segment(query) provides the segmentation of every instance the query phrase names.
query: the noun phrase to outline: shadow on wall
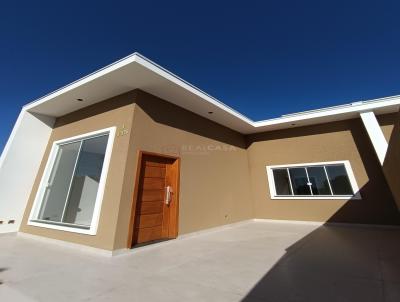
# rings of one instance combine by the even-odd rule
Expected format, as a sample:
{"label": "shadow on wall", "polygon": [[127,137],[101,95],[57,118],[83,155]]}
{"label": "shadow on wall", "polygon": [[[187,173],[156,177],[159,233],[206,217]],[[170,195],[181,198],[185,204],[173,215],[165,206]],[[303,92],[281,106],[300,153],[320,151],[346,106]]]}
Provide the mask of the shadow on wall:
{"label": "shadow on wall", "polygon": [[[400,301],[400,226],[367,226],[355,225],[351,226],[337,223],[358,223],[400,225],[400,215],[387,184],[381,167],[365,134],[363,127],[351,127],[353,136],[370,180],[360,190],[361,196],[374,196],[374,198],[347,201],[323,226],[319,227],[287,248],[286,253],[272,268],[266,266],[266,273],[246,296],[242,301],[306,301],[310,302],[331,301],[349,301],[353,302],[380,301]],[[399,160],[399,124],[397,124],[391,140],[395,137],[396,143],[388,154],[390,160]],[[309,134],[318,132],[318,128],[309,130]]]}
{"label": "shadow on wall", "polygon": [[384,174],[388,183],[388,184],[391,189],[398,208],[400,211],[400,148],[400,111],[396,117],[393,130],[390,137],[389,141],[388,148],[383,167]]}
{"label": "shadow on wall", "polygon": [[400,213],[397,208],[394,199],[384,175],[380,164],[377,159],[374,149],[359,119],[351,129],[352,135],[360,155],[369,180],[359,191],[363,200],[350,200],[331,217],[327,222],[352,223],[370,224],[391,225],[400,225]]}
{"label": "shadow on wall", "polygon": [[72,123],[97,115],[119,108],[132,104],[137,96],[137,89],[129,92],[119,95],[103,101],[83,108],[58,118],[57,119],[54,128],[62,127],[63,126]]}
{"label": "shadow on wall", "polygon": [[[355,119],[344,121],[331,123],[323,125],[317,125],[310,127],[302,127],[251,135],[247,137],[247,145],[249,146],[254,142],[292,138],[303,136],[308,136],[334,132],[348,131],[350,129],[351,133],[369,180],[360,190],[362,200],[350,200],[327,221],[329,222],[371,224],[396,225],[400,223],[400,215],[383,173],[382,168],[377,159],[375,152],[364,127],[360,119]],[[386,121],[389,125],[391,121]]]}
{"label": "shadow on wall", "polygon": [[196,134],[244,149],[246,146],[244,136],[237,132],[212,121],[202,117],[189,111],[136,88],[135,90],[122,94],[96,104],[92,105],[58,118],[54,127],[56,128],[94,116],[106,112],[135,103],[153,119],[153,121],[178,129]]}
{"label": "shadow on wall", "polygon": [[[0,268],[0,273],[5,271],[9,269],[6,268]],[[0,279],[0,285],[4,284],[3,283],[2,279]]]}
{"label": "shadow on wall", "polygon": [[245,140],[243,135],[237,132],[189,111],[156,97],[141,90],[137,90],[138,96],[135,102],[144,111],[156,122],[178,129],[199,135],[244,149],[246,146]]}

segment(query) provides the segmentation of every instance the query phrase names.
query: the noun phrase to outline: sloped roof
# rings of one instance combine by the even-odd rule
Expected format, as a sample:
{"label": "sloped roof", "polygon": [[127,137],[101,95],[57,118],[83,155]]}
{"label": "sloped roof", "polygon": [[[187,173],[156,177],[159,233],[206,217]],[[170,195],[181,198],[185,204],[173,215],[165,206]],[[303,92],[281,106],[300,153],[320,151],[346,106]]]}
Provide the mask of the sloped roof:
{"label": "sloped roof", "polygon": [[[343,120],[357,117],[361,112],[373,111],[377,114],[381,114],[400,111],[400,96],[396,96],[358,102],[337,106],[285,115],[277,118],[259,121],[254,121],[235,110],[213,97],[138,53],[134,53],[42,97],[24,106],[24,109],[30,112],[56,117],[61,116],[134,89],[140,89],[159,97],[169,102],[244,134],[254,133]],[[78,102],[77,99],[83,99],[83,102]]]}

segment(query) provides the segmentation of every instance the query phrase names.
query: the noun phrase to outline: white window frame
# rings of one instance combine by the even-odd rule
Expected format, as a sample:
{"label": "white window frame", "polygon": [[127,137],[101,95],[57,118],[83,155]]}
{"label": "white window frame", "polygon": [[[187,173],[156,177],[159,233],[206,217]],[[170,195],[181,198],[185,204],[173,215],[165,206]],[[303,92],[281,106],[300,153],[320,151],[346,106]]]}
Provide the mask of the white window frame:
{"label": "white window frame", "polygon": [[[92,235],[96,235],[98,227],[102,203],[103,201],[105,186],[109,168],[110,161],[116,133],[116,127],[111,127],[60,140],[53,142],[51,151],[48,158],[43,175],[42,176],[30,214],[29,219],[27,224],[33,226],[57,230],[83,234]],[[94,137],[107,134],[109,135],[101,174],[97,193],[95,203],[92,220],[89,228],[83,228],[77,225],[67,223],[47,222],[38,221],[37,217],[42,201],[47,181],[53,168],[60,145]]]}
{"label": "white window frame", "polygon": [[[311,163],[304,163],[294,164],[278,165],[266,166],[267,175],[268,179],[270,194],[271,199],[275,199],[312,200],[316,199],[321,200],[327,199],[328,200],[340,200],[357,199],[361,199],[359,188],[354,175],[350,162],[347,159],[342,161],[319,162]],[[273,173],[273,169],[284,168],[300,168],[316,166],[334,165],[337,164],[344,164],[345,169],[347,173],[352,189],[355,193],[351,195],[302,195],[290,196],[288,195],[284,196],[276,194],[276,188]]]}

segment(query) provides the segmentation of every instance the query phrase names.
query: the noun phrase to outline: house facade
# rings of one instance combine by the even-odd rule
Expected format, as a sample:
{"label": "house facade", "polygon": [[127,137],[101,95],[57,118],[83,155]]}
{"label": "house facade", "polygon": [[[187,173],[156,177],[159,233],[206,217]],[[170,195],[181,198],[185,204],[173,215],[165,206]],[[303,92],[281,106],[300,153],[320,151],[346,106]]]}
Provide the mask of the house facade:
{"label": "house facade", "polygon": [[251,219],[263,219],[389,225],[400,225],[399,150],[400,97],[385,98],[283,116],[275,119],[254,122],[142,56],[135,53],[25,106],[22,110],[0,160],[0,233],[16,232],[74,243],[108,251],[126,249],[140,244],[175,238],[181,235]]}

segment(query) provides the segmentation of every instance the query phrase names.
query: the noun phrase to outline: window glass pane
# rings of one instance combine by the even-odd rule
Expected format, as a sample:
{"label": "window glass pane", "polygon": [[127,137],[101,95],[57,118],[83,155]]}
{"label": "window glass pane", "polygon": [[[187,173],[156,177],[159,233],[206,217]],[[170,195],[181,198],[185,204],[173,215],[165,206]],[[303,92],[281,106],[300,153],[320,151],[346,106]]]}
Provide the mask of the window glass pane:
{"label": "window glass pane", "polygon": [[290,168],[289,170],[290,178],[292,183],[293,191],[294,195],[311,195],[311,191],[309,186],[307,185],[308,181],[306,172],[305,168]]}
{"label": "window glass pane", "polygon": [[310,182],[312,183],[311,190],[312,188],[313,195],[331,195],[331,193],[326,175],[324,168],[325,167],[319,167],[315,166],[317,167],[307,167],[307,170]]}
{"label": "window glass pane", "polygon": [[63,222],[90,226],[93,214],[100,178],[103,166],[104,158],[108,139],[108,135],[89,139],[83,141],[82,147],[72,184],[70,195],[69,197]]}
{"label": "window glass pane", "polygon": [[68,192],[69,187],[80,146],[80,142],[70,143],[71,144],[60,145],[56,157],[54,165],[45,189],[44,195],[38,217],[38,219],[60,222]]}
{"label": "window glass pane", "polygon": [[334,165],[326,166],[327,172],[332,189],[334,195],[351,195],[354,193],[351,186],[345,167],[342,163],[341,165]]}
{"label": "window glass pane", "polygon": [[275,186],[277,195],[292,195],[292,193],[289,180],[288,173],[286,169],[274,169],[273,171]]}

